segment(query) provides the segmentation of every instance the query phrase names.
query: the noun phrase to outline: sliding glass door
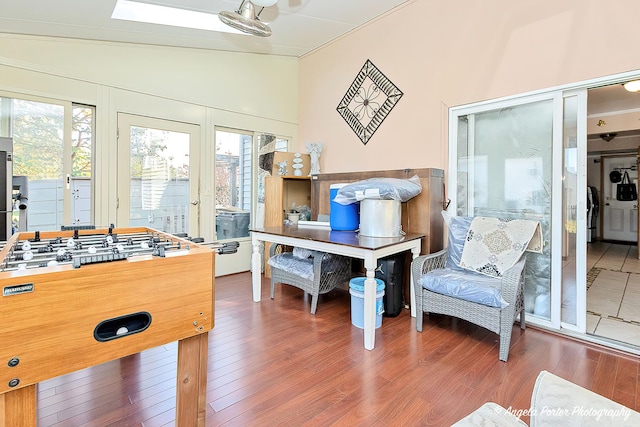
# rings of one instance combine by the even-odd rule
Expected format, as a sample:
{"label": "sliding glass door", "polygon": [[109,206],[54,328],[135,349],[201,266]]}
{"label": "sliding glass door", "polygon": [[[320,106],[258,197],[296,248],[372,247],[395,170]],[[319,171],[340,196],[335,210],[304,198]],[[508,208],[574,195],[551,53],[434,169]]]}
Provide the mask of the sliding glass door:
{"label": "sliding glass door", "polygon": [[525,309],[538,323],[559,328],[561,322],[567,322],[564,326],[575,329],[584,328],[584,307],[581,320],[577,318],[579,294],[584,295],[585,289],[578,289],[576,283],[584,284],[586,250],[578,251],[578,246],[586,234],[585,217],[579,206],[584,206],[586,195],[579,191],[580,186],[586,188],[584,161],[580,162],[579,145],[584,149],[587,135],[578,133],[580,125],[577,119],[580,112],[586,117],[585,107],[584,94],[552,93],[452,109],[450,128],[450,188],[456,188],[450,209],[463,216],[483,216],[540,221],[545,245],[542,253],[528,253],[525,288]]}

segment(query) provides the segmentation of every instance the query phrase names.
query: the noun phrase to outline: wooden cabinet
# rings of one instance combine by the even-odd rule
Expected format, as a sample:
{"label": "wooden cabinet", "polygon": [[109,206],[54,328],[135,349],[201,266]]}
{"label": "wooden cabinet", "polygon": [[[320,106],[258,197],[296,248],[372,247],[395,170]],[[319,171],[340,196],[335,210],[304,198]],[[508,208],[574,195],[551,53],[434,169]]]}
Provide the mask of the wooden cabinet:
{"label": "wooden cabinet", "polygon": [[285,218],[285,212],[290,210],[294,206],[311,206],[311,181],[309,176],[267,176],[265,180],[265,227],[282,225]]}

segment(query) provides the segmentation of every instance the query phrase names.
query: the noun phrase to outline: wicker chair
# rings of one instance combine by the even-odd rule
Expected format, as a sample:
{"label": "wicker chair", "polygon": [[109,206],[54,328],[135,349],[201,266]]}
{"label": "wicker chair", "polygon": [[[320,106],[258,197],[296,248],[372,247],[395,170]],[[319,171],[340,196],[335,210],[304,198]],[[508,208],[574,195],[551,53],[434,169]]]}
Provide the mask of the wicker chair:
{"label": "wicker chair", "polygon": [[[272,244],[270,248],[271,283],[270,294],[271,299],[274,299],[275,283],[287,284],[296,287],[311,295],[312,299],[310,312],[315,315],[318,301],[318,295],[327,293],[351,278],[351,258],[317,251],[307,251],[309,258],[296,258],[293,253],[285,250],[289,247],[279,244]],[[303,270],[307,274],[302,274]]]}
{"label": "wicker chair", "polygon": [[481,274],[466,270],[452,268],[452,259],[464,244],[465,236],[461,241],[454,241],[462,235],[460,228],[450,223],[449,230],[449,243],[448,248],[432,254],[418,257],[413,260],[411,268],[416,298],[416,329],[421,332],[423,327],[423,313],[434,313],[447,315],[459,318],[485,328],[499,335],[500,348],[499,353],[499,360],[506,362],[508,358],[513,323],[519,313],[521,329],[525,329],[524,294],[524,275],[526,259],[526,255],[521,257],[519,261],[499,278],[488,278],[497,281],[496,286],[500,290],[500,294],[506,305],[495,307],[463,299],[456,295],[450,295],[436,292],[426,289],[422,284],[423,276],[432,271],[439,270],[438,274],[443,274],[463,275],[466,283],[487,281],[487,277]]}

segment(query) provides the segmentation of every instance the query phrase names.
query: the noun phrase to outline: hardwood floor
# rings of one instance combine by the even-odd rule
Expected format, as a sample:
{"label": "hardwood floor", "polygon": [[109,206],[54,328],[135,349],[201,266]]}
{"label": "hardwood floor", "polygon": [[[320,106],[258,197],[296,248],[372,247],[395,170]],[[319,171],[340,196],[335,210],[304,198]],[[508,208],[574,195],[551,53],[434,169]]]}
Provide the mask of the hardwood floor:
{"label": "hardwood floor", "polygon": [[[320,298],[316,316],[309,314],[309,303],[300,290],[287,286],[277,286],[275,300],[268,299],[268,282],[263,280],[263,302],[252,303],[250,273],[216,278],[216,326],[210,333],[207,397],[207,426],[303,426],[338,425],[343,426],[450,425],[489,400],[508,408],[527,410],[535,380],[540,370],[547,370],[636,410],[640,409],[638,386],[640,378],[640,359],[531,328],[522,331],[514,326],[508,363],[498,361],[497,335],[468,323],[442,316],[426,316],[422,334],[415,330],[415,321],[406,310],[395,318],[384,318],[382,327],[376,331],[376,348],[372,351],[363,350],[363,331],[350,324],[350,294],[340,289]],[[43,382],[39,387],[39,426],[174,426],[177,344],[170,344],[135,355]]]}

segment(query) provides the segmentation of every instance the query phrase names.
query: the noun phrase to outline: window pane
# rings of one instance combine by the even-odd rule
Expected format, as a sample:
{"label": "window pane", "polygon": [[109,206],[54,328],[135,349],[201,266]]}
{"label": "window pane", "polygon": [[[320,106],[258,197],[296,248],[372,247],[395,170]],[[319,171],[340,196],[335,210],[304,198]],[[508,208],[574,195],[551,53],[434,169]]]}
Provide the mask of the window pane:
{"label": "window pane", "polygon": [[[215,176],[216,198],[216,231],[217,239],[226,239],[248,237],[250,223],[259,228],[264,225],[264,176],[271,173],[266,164],[262,165],[262,160],[267,158],[266,154],[276,151],[288,151],[288,140],[271,134],[257,134],[258,153],[254,152],[253,133],[233,130],[224,130],[218,129],[215,134],[216,146],[216,170]],[[257,212],[252,212],[253,178],[252,164],[256,156],[259,165],[257,175]]]}
{"label": "window pane", "polygon": [[[458,215],[481,216],[536,220],[541,223],[544,241],[550,242],[551,206],[552,132],[553,104],[550,100],[483,112],[458,118]],[[550,301],[551,255],[549,245],[545,245],[543,254],[529,253],[527,259],[527,278],[525,284],[525,311],[547,319],[550,319]]]}
{"label": "window pane", "polygon": [[63,225],[63,169],[64,133],[64,107],[59,105],[13,99],[11,125],[14,149],[14,157],[13,172],[14,176],[26,176],[28,181],[29,199],[26,218],[27,222],[26,228],[20,223],[19,230],[52,230],[59,229]]}
{"label": "window pane", "polygon": [[93,224],[92,193],[92,152],[93,144],[95,107],[87,106],[74,105],[72,111],[72,129],[71,188],[72,196],[71,200],[73,225],[89,225]]}
{"label": "window pane", "polygon": [[249,230],[252,198],[252,148],[253,134],[237,131],[232,131],[216,130],[215,136],[216,146],[215,162],[216,166],[215,173],[216,203],[216,233],[217,239],[229,239],[249,236]]}
{"label": "window pane", "polygon": [[189,233],[189,178],[189,156],[190,134],[135,126],[130,126],[130,215],[129,222],[130,226],[147,226],[167,233]]}
{"label": "window pane", "polygon": [[72,120],[72,177],[91,177],[92,171],[93,122],[95,108],[88,106],[76,106],[73,107]]}
{"label": "window pane", "polygon": [[562,312],[561,320],[572,325],[577,325],[576,303],[577,299],[576,276],[577,272],[576,260],[577,254],[576,239],[577,227],[578,165],[577,130],[576,120],[578,105],[576,96],[564,98],[563,137],[563,194],[563,225],[562,254],[563,258],[562,271]]}
{"label": "window pane", "polygon": [[8,98],[0,98],[0,137],[11,137],[11,119],[12,99]]}

